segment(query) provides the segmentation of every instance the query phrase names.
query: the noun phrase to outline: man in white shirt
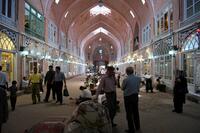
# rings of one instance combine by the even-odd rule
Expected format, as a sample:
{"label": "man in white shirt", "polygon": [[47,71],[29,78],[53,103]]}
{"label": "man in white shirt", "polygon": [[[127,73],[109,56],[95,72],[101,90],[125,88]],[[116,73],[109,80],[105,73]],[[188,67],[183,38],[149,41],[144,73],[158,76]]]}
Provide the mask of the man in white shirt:
{"label": "man in white shirt", "polygon": [[21,89],[24,90],[25,90],[29,87],[28,86],[29,81],[25,78],[27,77],[23,77],[21,85]]}
{"label": "man in white shirt", "polygon": [[85,101],[90,100],[92,99],[92,95],[90,90],[88,88],[81,86],[80,85],[80,90],[81,90],[79,98],[76,103],[77,104],[78,104]]}
{"label": "man in white shirt", "polygon": [[2,71],[2,66],[0,66],[0,87],[6,89],[7,89],[8,85],[6,74],[3,72]]}

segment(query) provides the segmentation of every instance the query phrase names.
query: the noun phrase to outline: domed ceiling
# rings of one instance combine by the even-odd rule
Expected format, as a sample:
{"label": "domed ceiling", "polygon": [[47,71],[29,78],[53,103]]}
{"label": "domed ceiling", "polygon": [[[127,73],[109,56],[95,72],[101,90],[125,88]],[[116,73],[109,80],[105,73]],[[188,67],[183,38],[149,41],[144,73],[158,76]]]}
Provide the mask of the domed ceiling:
{"label": "domed ceiling", "polygon": [[[59,29],[66,33],[68,38],[71,40],[76,47],[80,48],[81,54],[85,59],[87,61],[96,61],[100,60],[111,61],[115,61],[119,59],[125,52],[127,45],[132,48],[134,46],[133,39],[136,25],[140,26],[139,27],[139,32],[141,33],[141,28],[149,18],[153,17],[153,0],[90,0],[44,0],[43,3],[45,3],[47,8],[45,8],[45,14],[56,20],[55,24],[59,25]],[[141,41],[141,35],[138,35],[140,39]],[[102,50],[102,54],[98,52]]]}

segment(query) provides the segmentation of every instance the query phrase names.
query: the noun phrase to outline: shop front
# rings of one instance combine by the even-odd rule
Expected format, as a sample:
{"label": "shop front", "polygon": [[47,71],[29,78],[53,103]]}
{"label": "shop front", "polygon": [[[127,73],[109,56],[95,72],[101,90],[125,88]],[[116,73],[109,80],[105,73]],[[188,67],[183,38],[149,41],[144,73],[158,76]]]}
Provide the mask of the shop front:
{"label": "shop front", "polygon": [[[188,84],[188,86],[190,93],[194,93],[200,95],[200,60],[200,30],[193,30],[193,32],[188,32],[187,34],[189,34],[182,43],[182,62],[183,70],[185,71]],[[182,34],[186,34],[186,33],[183,32]]]}
{"label": "shop front", "polygon": [[170,53],[168,52],[172,49],[173,43],[173,36],[171,35],[167,37],[154,43],[153,45],[153,49],[154,69],[154,74],[155,78],[161,77],[162,79],[169,88],[173,88],[173,79],[175,75],[175,71],[172,70],[176,70],[176,66],[175,63],[176,59],[175,55],[168,54]]}
{"label": "shop front", "polygon": [[152,61],[153,55],[152,54],[152,50],[151,46],[147,46],[149,47],[146,47],[140,50],[140,56],[139,60],[141,64],[141,73],[143,74],[147,73],[146,74],[150,75],[154,74],[152,72]]}
{"label": "shop front", "polygon": [[37,68],[39,72],[43,72],[44,60],[44,55],[45,53],[44,48],[44,44],[39,42],[40,41],[37,41],[28,37],[24,36],[24,41],[25,43],[23,45],[23,50],[21,50],[22,60],[22,76],[28,77],[32,72],[33,74],[33,69],[36,68]]}
{"label": "shop front", "polygon": [[11,82],[15,79],[16,75],[15,70],[16,64],[15,60],[16,62],[16,46],[11,39],[6,33],[2,32],[0,32],[0,62],[2,66],[2,71],[6,73],[8,81]]}

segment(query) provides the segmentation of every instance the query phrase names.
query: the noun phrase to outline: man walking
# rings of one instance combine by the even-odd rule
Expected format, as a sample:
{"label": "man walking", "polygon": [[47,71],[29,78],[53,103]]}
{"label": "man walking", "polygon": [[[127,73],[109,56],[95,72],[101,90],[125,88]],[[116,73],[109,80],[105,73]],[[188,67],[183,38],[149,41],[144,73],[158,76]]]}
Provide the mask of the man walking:
{"label": "man walking", "polygon": [[134,133],[136,128],[136,130],[139,130],[140,128],[140,123],[138,107],[138,96],[140,84],[141,79],[133,74],[134,72],[132,67],[128,67],[126,68],[126,72],[128,76],[123,81],[122,85],[122,89],[124,92],[124,99],[126,114],[127,119],[128,123],[128,130],[125,131],[129,133]]}
{"label": "man walking", "polygon": [[112,125],[113,127],[117,125],[115,124],[114,124],[113,120],[116,113],[116,82],[114,70],[114,67],[107,67],[107,71],[105,76],[103,77],[102,78],[99,85],[97,90],[96,97],[97,98],[101,91],[104,91],[106,95],[106,97],[109,113],[111,119]]}
{"label": "man walking", "polygon": [[7,97],[6,90],[4,88],[0,87],[0,133],[1,133],[3,123],[5,123],[7,121],[8,117],[8,108]]}
{"label": "man walking", "polygon": [[36,104],[36,95],[38,99],[38,102],[40,102],[40,86],[42,79],[42,78],[41,74],[37,73],[37,69],[35,66],[34,71],[34,72],[29,78],[29,87],[31,83],[32,85],[31,84],[32,92],[32,98],[33,104]]}
{"label": "man walking", "polygon": [[66,87],[66,81],[65,76],[63,72],[60,72],[60,66],[57,66],[56,69],[54,80],[56,92],[57,96],[57,100],[56,103],[59,102],[60,102],[61,105],[63,101],[62,91],[63,85],[63,81],[64,83],[65,89]]}
{"label": "man walking", "polygon": [[117,66],[115,74],[117,81],[117,87],[120,88],[120,80],[121,72],[120,72],[118,67]]}
{"label": "man walking", "polygon": [[52,88],[52,96],[54,101],[55,99],[55,89],[53,81],[54,80],[55,72],[54,70],[53,72],[53,67],[51,64],[49,67],[49,70],[46,74],[44,83],[45,83],[47,90],[46,95],[44,101],[44,102],[48,102],[48,101],[50,94]]}

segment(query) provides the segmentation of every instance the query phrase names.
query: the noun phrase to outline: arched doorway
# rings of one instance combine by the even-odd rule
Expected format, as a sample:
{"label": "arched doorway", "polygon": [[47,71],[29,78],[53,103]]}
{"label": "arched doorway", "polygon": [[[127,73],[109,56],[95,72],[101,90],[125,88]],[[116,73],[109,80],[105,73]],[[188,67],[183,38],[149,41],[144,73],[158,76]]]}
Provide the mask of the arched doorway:
{"label": "arched doorway", "polygon": [[12,41],[5,33],[1,32],[0,33],[0,62],[2,66],[2,71],[6,73],[8,81],[11,82],[14,78],[14,54],[16,49],[15,46]]}

